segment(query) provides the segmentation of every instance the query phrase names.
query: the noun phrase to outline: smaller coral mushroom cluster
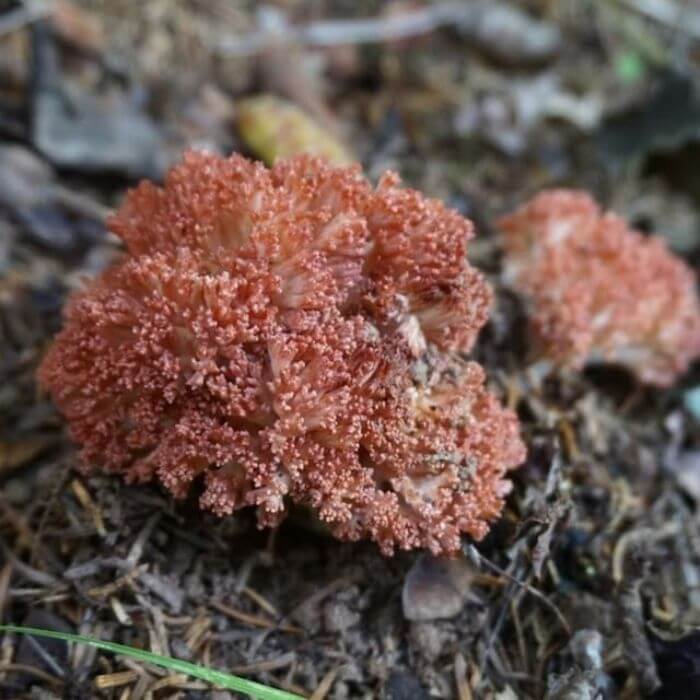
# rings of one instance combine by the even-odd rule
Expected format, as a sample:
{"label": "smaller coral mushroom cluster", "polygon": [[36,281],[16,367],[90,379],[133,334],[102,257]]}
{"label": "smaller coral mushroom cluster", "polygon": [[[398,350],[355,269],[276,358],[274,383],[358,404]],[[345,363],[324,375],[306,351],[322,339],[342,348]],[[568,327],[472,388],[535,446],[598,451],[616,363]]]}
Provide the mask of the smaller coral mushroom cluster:
{"label": "smaller coral mushroom cluster", "polygon": [[458,552],[461,532],[480,539],[501,510],[510,485],[504,476],[525,458],[516,417],[486,390],[483,369],[458,354],[470,349],[488,314],[490,291],[481,275],[467,263],[466,246],[474,231],[471,223],[439,202],[399,186],[396,176],[386,175],[374,189],[355,168],[335,168],[318,159],[300,157],[280,162],[270,169],[237,156],[226,159],[192,151],[168,175],[163,189],[145,182],[132,192],[108,225],[125,243],[126,255],[68,303],[64,327],[44,360],[39,377],[67,418],[73,438],[82,445],[83,462],[140,482],[157,478],[176,496],[185,496],[194,484],[202,487],[201,506],[224,516],[244,506],[255,506],[261,526],[280,522],[289,501],[312,507],[339,539],[373,538],[386,554],[399,548],[425,547],[438,554]]}
{"label": "smaller coral mushroom cluster", "polygon": [[586,362],[607,361],[626,366],[644,382],[666,387],[700,355],[700,304],[697,297],[695,275],[681,260],[668,251],[662,239],[631,230],[623,219],[612,213],[603,213],[590,196],[581,191],[553,190],[541,193],[514,213],[499,220],[504,233],[506,253],[505,276],[530,301],[534,334],[544,355],[560,364],[581,368]]}

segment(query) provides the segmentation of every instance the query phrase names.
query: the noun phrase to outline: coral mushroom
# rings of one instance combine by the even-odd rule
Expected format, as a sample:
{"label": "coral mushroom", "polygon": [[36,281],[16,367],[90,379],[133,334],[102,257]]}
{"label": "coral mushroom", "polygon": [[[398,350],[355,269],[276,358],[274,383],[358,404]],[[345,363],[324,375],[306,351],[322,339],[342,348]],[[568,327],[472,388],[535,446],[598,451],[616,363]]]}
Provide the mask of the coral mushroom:
{"label": "coral mushroom", "polygon": [[644,382],[667,387],[700,353],[700,306],[696,293],[696,276],[681,260],[668,251],[662,239],[631,230],[623,219],[613,213],[603,213],[589,195],[581,191],[553,190],[541,193],[514,213],[501,219],[500,226],[505,235],[506,258],[505,277],[527,297],[532,308],[532,324],[535,336],[543,354],[559,364],[580,368],[588,361],[608,361],[626,366]]}
{"label": "coral mushroom", "polygon": [[40,368],[40,379],[67,418],[73,439],[82,445],[82,464],[123,474],[128,481],[158,479],[178,498],[199,484],[201,506],[223,516],[243,506],[256,506],[259,525],[274,525],[283,518],[287,500],[312,508],[339,539],[373,538],[387,555],[398,548],[425,547],[441,555],[458,551],[462,531],[480,539],[501,510],[510,485],[504,474],[525,459],[516,417],[485,390],[483,369],[458,354],[470,349],[488,314],[490,291],[482,276],[466,262],[466,243],[473,234],[471,223],[438,202],[401,186],[390,173],[373,189],[356,168],[336,168],[304,155],[267,168],[235,155],[228,159],[192,151],[167,176],[163,189],[146,182],[131,192],[108,226],[125,242],[126,255],[68,303],[64,326]]}

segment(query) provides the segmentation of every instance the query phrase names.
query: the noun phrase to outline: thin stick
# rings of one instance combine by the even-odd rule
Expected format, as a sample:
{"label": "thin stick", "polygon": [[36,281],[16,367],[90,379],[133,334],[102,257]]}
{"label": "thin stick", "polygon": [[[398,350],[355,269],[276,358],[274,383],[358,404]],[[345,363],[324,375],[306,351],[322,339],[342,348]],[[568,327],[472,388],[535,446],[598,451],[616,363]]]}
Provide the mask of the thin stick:
{"label": "thin stick", "polygon": [[557,606],[548,599],[545,595],[528,583],[521,581],[502,569],[482,555],[473,545],[466,546],[466,553],[471,559],[483,564],[500,575],[506,578],[516,585],[522,588],[542,602],[548,608],[553,612],[568,636],[571,636],[572,631],[566,619]]}

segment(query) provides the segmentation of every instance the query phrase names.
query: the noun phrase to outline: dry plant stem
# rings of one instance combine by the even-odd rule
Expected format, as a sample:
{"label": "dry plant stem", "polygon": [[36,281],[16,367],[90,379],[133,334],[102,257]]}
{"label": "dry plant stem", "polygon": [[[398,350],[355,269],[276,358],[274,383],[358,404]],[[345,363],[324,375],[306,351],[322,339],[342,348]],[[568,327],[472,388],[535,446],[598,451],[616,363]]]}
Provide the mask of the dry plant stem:
{"label": "dry plant stem", "polygon": [[552,611],[560,623],[566,634],[570,636],[572,632],[569,624],[566,619],[557,606],[553,603],[542,593],[527,582],[522,581],[516,578],[486,558],[472,545],[465,546],[465,554],[479,565],[490,569],[523,589],[541,601],[546,607]]}
{"label": "dry plant stem", "polygon": [[457,653],[455,657],[454,666],[455,681],[457,692],[458,700],[473,700],[473,696],[467,674],[468,670],[466,661],[461,653]]}
{"label": "dry plant stem", "polygon": [[64,685],[64,680],[32,666],[24,664],[4,663],[0,665],[0,673],[13,672],[28,674],[52,686],[61,687]]}
{"label": "dry plant stem", "polygon": [[4,614],[5,608],[8,598],[8,591],[13,571],[13,562],[9,559],[0,571],[0,620],[4,620]]}
{"label": "dry plant stem", "polygon": [[324,700],[327,696],[334,682],[336,677],[341,669],[341,667],[336,667],[328,671],[312,694],[309,700]]}

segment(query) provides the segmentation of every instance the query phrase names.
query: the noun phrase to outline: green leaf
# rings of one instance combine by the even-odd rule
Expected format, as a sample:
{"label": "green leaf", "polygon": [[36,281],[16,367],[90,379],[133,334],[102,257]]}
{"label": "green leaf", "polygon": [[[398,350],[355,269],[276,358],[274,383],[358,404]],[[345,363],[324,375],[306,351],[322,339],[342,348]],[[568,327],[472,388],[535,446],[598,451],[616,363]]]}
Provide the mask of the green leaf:
{"label": "green leaf", "polygon": [[223,672],[211,669],[188,662],[120,644],[101,640],[81,635],[37,628],[8,625],[0,625],[0,632],[16,633],[49,638],[87,645],[166,668],[172,671],[200,679],[222,688],[245,693],[259,700],[304,700],[301,696],[273,688]]}

